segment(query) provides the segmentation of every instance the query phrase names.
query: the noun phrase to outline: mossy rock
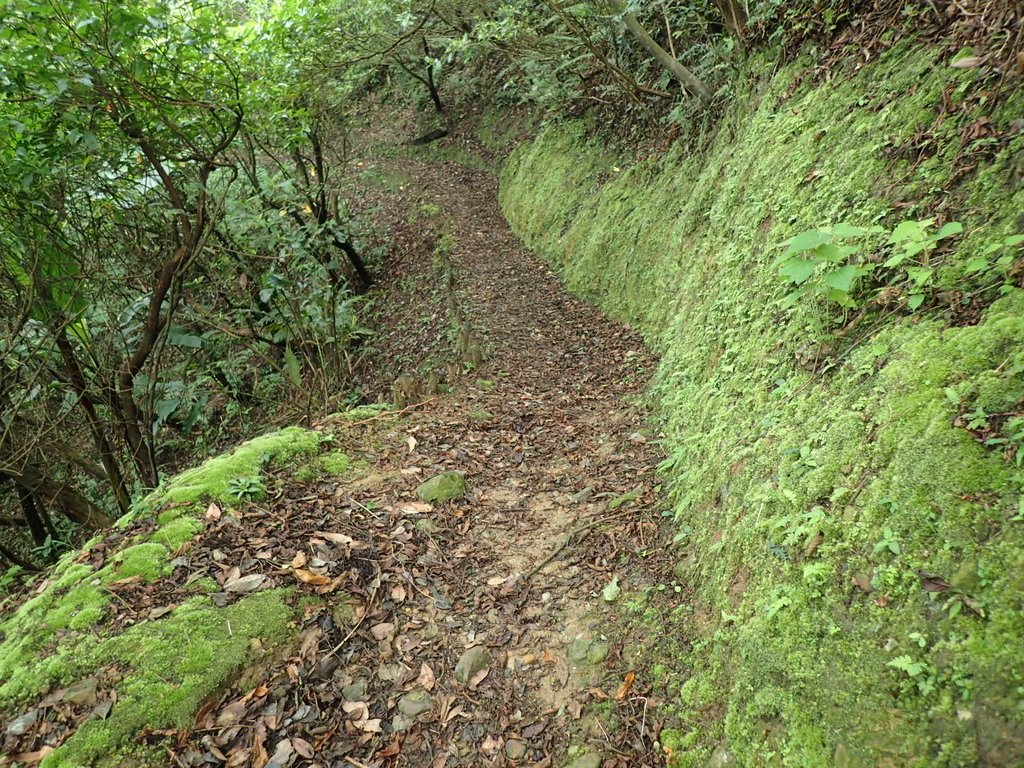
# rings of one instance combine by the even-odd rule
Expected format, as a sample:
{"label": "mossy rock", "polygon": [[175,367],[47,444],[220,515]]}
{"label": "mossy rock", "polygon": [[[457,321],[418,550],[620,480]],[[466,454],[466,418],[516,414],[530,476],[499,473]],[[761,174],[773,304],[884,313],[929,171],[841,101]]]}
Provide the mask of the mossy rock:
{"label": "mossy rock", "polygon": [[424,482],[417,487],[416,492],[419,499],[427,503],[438,504],[463,498],[467,495],[469,489],[467,481],[462,473],[454,471],[449,471],[433,477]]}

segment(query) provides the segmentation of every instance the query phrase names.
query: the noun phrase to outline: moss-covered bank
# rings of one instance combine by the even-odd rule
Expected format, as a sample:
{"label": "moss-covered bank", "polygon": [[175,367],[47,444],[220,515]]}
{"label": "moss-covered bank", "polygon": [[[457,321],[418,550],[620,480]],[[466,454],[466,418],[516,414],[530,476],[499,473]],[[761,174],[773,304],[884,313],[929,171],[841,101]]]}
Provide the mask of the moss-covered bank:
{"label": "moss-covered bank", "polygon": [[[930,52],[903,46],[855,72],[839,73],[829,84],[796,83],[806,61],[761,78],[752,64],[746,88],[710,147],[700,153],[683,150],[623,169],[623,160],[588,139],[580,123],[550,127],[513,153],[502,174],[502,207],[519,236],[563,272],[570,287],[645,330],[663,359],[654,390],[664,421],[668,459],[662,468],[674,491],[681,573],[697,592],[683,630],[695,641],[680,657],[661,660],[682,727],[664,735],[676,766],[701,765],[723,746],[742,766],[1024,765],[1024,518],[1020,504],[1021,473],[1005,443],[984,445],[980,435],[1004,439],[997,426],[1024,403],[1024,291],[1014,290],[986,308],[979,324],[953,328],[942,310],[876,316],[843,339],[834,366],[822,372],[807,364],[807,350],[820,350],[836,308],[806,300],[791,313],[781,309],[776,244],[800,231],[841,222],[891,224],[945,204],[966,229],[938,275],[936,291],[978,287],[965,281],[964,265],[994,239],[1019,230],[1024,194],[1020,181],[1024,139],[1019,133],[996,155],[987,155],[950,197],[944,190],[971,135],[969,111],[935,123],[944,98],[959,102],[974,98],[979,72],[945,67]],[[1024,106],[1019,87],[994,122],[1005,132]],[[935,139],[927,158],[905,150],[924,135]]]}
{"label": "moss-covered bank", "polygon": [[[206,593],[220,589],[210,577],[196,579],[191,594],[165,614],[151,618],[135,615],[112,588],[118,584],[153,583],[169,575],[184,545],[207,526],[203,519],[210,501],[226,507],[239,503],[233,489],[264,487],[260,478],[265,469],[342,473],[349,469],[348,457],[335,450],[318,457],[317,453],[331,441],[322,433],[293,427],[257,438],[167,481],[118,524],[124,533],[93,540],[80,552],[70,553],[37,588],[37,594],[0,622],[0,722],[7,723],[23,713],[33,713],[43,722],[53,717],[52,704],[41,703],[50,693],[67,702],[60,690],[83,685],[114,701],[106,713],[88,717],[57,749],[44,753],[43,768],[76,768],[89,765],[166,765],[167,758],[160,749],[138,743],[142,730],[188,729],[202,704],[216,697],[243,669],[257,665],[296,635],[300,611],[291,604],[289,589],[266,590],[219,608]],[[102,567],[94,566],[91,551],[102,544],[107,549]],[[107,619],[125,610],[136,623],[127,627]]]}

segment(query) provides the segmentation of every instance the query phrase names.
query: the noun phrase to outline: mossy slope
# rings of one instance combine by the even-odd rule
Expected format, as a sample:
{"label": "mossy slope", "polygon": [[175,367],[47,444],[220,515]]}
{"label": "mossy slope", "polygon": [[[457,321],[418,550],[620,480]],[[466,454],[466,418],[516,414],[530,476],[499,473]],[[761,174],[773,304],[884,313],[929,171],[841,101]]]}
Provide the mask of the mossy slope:
{"label": "mossy slope", "polygon": [[[201,704],[217,695],[241,669],[258,663],[269,651],[295,635],[296,610],[288,602],[289,589],[267,590],[220,609],[201,593],[207,580],[196,581],[196,594],[158,620],[143,620],[121,631],[103,625],[112,596],[109,585],[131,579],[147,584],[170,574],[177,550],[205,527],[202,517],[209,501],[234,504],[228,489],[232,480],[260,475],[265,467],[302,458],[319,466],[320,458],[314,456],[326,440],[321,433],[291,427],[256,439],[165,482],[119,524],[127,533],[118,550],[107,553],[106,564],[97,571],[86,562],[88,550],[103,541],[95,538],[83,551],[66,555],[38,594],[0,623],[0,710],[5,722],[33,707],[46,693],[92,676],[99,678],[101,688],[115,691],[117,699],[106,719],[89,719],[67,741],[43,761],[44,768],[134,764],[163,764],[167,758],[138,747],[135,739],[142,730],[188,728]],[[157,530],[132,536],[131,525],[155,517]],[[344,454],[336,451],[326,455],[333,470],[343,471],[349,466]]]}
{"label": "mossy slope", "polygon": [[[502,209],[522,239],[562,271],[570,287],[644,330],[663,357],[654,390],[663,419],[669,457],[661,469],[673,485],[682,572],[697,591],[696,620],[683,629],[697,641],[686,657],[665,660],[681,721],[690,725],[669,735],[676,765],[700,765],[722,744],[742,765],[949,766],[1024,764],[1024,527],[1020,506],[1021,470],[955,422],[959,409],[981,406],[990,414],[1019,409],[1024,397],[1024,292],[1016,290],[990,306],[975,327],[951,328],[940,313],[902,314],[864,329],[834,370],[818,374],[799,364],[804,350],[818,341],[833,309],[808,302],[791,314],[780,310],[775,244],[801,231],[842,221],[860,225],[913,218],[944,196],[970,115],[940,123],[931,159],[911,167],[900,148],[934,123],[947,89],[954,100],[967,98],[978,74],[942,66],[930,52],[905,46],[824,85],[791,87],[806,61],[770,77],[758,77],[756,63],[715,142],[703,152],[678,151],[621,171],[622,159],[587,139],[580,123],[549,127],[514,153],[502,173]],[[1024,196],[1018,177],[1024,138],[1019,135],[947,200],[967,231],[939,276],[945,288],[963,279],[963,264],[995,238],[1016,231]],[[996,120],[1004,131],[1024,104],[1019,88]]]}

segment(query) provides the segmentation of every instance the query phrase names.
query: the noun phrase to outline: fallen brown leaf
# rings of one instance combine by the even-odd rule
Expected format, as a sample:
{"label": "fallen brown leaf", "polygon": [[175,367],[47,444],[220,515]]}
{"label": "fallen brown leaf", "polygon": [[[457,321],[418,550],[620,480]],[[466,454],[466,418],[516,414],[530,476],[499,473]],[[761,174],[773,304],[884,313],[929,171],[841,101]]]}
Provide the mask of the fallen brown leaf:
{"label": "fallen brown leaf", "polygon": [[436,686],[436,677],[432,669],[425,663],[422,662],[419,675],[416,682],[426,690],[430,691]]}
{"label": "fallen brown leaf", "polygon": [[30,765],[34,765],[42,761],[50,754],[55,751],[53,747],[46,746],[38,750],[31,752],[25,752],[13,755],[10,759],[12,763]]}
{"label": "fallen brown leaf", "polygon": [[313,758],[315,751],[312,745],[307,741],[299,737],[292,737],[291,744],[295,752],[304,758],[309,759]]}
{"label": "fallen brown leaf", "polygon": [[300,568],[295,568],[293,572],[296,578],[300,581],[304,583],[316,586],[320,586],[330,584],[331,580],[328,576],[318,574],[308,570]]}
{"label": "fallen brown leaf", "polygon": [[220,520],[222,515],[222,510],[215,502],[211,502],[208,507],[205,514],[205,518],[207,522],[215,522]]}
{"label": "fallen brown leaf", "polygon": [[629,693],[635,681],[636,677],[635,672],[629,671],[625,676],[623,682],[618,689],[615,695],[615,701],[622,701]]}

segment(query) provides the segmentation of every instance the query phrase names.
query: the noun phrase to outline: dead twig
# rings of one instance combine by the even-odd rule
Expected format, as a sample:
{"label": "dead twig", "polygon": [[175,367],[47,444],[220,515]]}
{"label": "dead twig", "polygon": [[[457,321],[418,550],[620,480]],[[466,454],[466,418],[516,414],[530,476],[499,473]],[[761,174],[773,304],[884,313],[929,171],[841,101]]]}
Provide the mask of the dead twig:
{"label": "dead twig", "polygon": [[631,510],[623,510],[610,514],[598,516],[578,525],[569,531],[565,538],[545,559],[525,573],[521,578],[524,581],[528,581],[541,570],[558,556],[569,544],[575,535],[594,527],[602,523],[607,522],[623,516]]}

